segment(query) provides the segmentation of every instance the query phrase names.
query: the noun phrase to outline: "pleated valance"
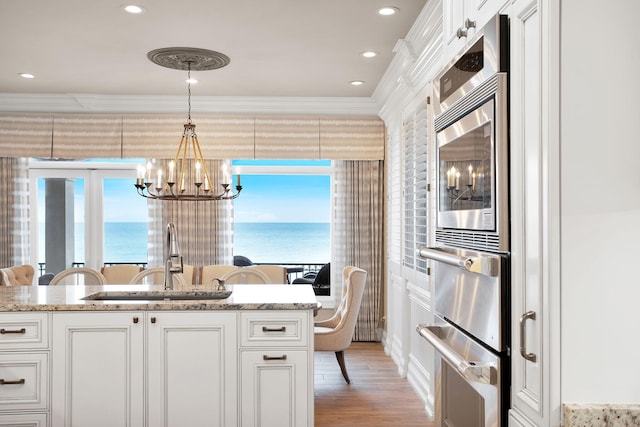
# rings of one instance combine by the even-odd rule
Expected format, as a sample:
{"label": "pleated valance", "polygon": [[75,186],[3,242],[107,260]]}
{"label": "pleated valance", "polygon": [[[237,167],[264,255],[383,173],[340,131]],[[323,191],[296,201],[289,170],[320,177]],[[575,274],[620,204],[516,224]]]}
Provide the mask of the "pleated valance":
{"label": "pleated valance", "polygon": [[[335,160],[379,160],[384,158],[385,129],[383,121],[377,116],[294,116],[192,115],[204,157],[211,159],[312,159]],[[25,157],[78,159],[83,158],[172,158],[175,154],[185,121],[184,115],[159,114],[46,113],[0,112],[0,157]]]}

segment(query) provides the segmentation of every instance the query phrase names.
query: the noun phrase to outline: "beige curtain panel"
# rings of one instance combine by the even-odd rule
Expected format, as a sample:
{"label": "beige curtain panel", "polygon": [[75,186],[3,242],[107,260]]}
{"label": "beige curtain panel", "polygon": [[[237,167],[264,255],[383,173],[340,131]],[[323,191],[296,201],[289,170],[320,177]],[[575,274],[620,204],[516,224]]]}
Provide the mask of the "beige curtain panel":
{"label": "beige curtain panel", "polygon": [[[374,116],[244,116],[222,115],[194,115],[192,119],[205,157],[209,159],[312,159],[335,160],[382,160],[384,156],[385,127],[382,120]],[[0,112],[0,157],[76,158],[174,158],[186,119],[183,115],[171,114],[133,114],[23,113]]]}
{"label": "beige curtain panel", "polygon": [[29,220],[28,163],[27,159],[9,158],[0,158],[0,268],[29,263]]}
{"label": "beige curtain panel", "polygon": [[368,273],[363,297],[354,335],[355,341],[379,341],[380,323],[383,311],[384,289],[384,166],[382,161],[336,161],[334,165],[334,175],[335,199],[334,204],[332,266],[331,270],[332,292],[338,299],[341,285],[343,267],[351,265],[364,269]]}

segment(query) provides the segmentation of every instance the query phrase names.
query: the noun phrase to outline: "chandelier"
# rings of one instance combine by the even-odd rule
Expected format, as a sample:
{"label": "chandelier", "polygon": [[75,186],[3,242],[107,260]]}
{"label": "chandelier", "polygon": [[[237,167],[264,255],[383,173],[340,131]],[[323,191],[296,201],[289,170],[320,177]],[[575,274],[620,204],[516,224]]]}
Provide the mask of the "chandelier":
{"label": "chandelier", "polygon": [[240,175],[238,174],[234,193],[231,187],[231,175],[226,172],[226,163],[223,167],[221,189],[215,189],[202,152],[191,116],[191,70],[210,70],[224,67],[230,62],[229,58],[225,55],[214,51],[190,48],[164,48],[149,52],[147,56],[152,62],[165,67],[188,71],[188,113],[182,136],[174,157],[169,163],[166,175],[162,168],[158,166],[154,172],[152,162],[147,162],[146,167],[139,166],[135,187],[139,195],[149,199],[183,201],[220,200],[228,200],[237,198],[241,193]]}

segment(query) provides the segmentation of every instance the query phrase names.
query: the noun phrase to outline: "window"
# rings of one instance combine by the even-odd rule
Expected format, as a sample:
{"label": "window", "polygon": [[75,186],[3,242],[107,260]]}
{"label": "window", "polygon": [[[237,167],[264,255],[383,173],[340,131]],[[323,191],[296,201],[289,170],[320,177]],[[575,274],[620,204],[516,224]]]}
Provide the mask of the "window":
{"label": "window", "polygon": [[[104,160],[89,162],[40,161],[32,160],[30,165],[31,187],[37,190],[32,199],[32,257],[50,272],[57,272],[75,263],[98,269],[106,263],[145,263],[147,259],[148,231],[148,213],[146,199],[138,196],[133,187],[136,166],[143,160],[127,161]],[[317,270],[331,259],[331,161],[233,161],[234,167],[242,172],[243,195],[234,200],[234,255],[245,256],[255,263],[286,265],[293,270],[291,278],[302,276],[304,272]],[[59,235],[48,237],[47,230],[56,230]],[[47,242],[53,245],[53,249],[47,249]],[[57,203],[47,204],[47,198]]]}
{"label": "window", "polygon": [[56,273],[76,264],[98,269],[106,263],[147,263],[147,201],[136,194],[133,185],[135,174],[135,163],[114,163],[37,161],[33,160],[30,164],[31,189],[35,189],[31,202],[31,215],[32,257],[40,266],[40,273],[48,272]]}
{"label": "window", "polygon": [[234,200],[234,255],[247,256],[253,263],[264,264],[277,264],[291,267],[302,267],[304,271],[299,271],[289,277],[301,276],[307,270],[316,271],[331,260],[331,170],[330,161],[233,161],[234,169],[241,171],[243,190],[240,197]]}

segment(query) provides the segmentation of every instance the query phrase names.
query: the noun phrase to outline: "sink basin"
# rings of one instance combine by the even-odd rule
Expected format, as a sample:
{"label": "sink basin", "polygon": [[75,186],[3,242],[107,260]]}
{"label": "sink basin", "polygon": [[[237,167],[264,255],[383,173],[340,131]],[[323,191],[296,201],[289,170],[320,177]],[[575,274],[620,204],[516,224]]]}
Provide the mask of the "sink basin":
{"label": "sink basin", "polygon": [[104,291],[88,295],[81,299],[88,300],[207,300],[226,299],[232,294],[231,290],[218,291],[214,290],[159,290],[157,291]]}

